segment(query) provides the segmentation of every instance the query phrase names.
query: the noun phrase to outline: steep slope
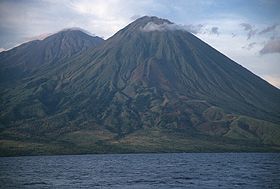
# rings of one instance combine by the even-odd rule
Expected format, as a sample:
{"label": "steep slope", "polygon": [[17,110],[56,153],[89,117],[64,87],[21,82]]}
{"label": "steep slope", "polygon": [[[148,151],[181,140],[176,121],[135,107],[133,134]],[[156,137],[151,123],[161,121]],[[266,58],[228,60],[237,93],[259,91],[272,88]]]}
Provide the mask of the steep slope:
{"label": "steep slope", "polygon": [[63,59],[68,58],[79,53],[95,47],[102,43],[104,40],[96,36],[94,37],[87,34],[77,29],[65,29],[48,37],[43,40],[36,40],[25,43],[17,47],[5,52],[0,53],[1,66],[0,71],[0,75],[1,82],[14,80],[21,77],[26,76],[39,67],[45,64],[50,64],[59,62]]}
{"label": "steep slope", "polygon": [[[5,139],[2,145],[5,152],[10,153],[4,146],[15,146],[19,145],[18,141],[25,142],[23,153],[33,152],[32,147],[51,153],[81,153],[177,151],[251,151],[280,150],[280,125],[280,91],[265,81],[231,60],[188,32],[180,29],[167,20],[151,17],[142,17],[121,30],[95,49],[86,51],[58,64],[48,64],[38,69],[30,76],[25,78],[16,86],[1,93],[1,104],[6,108],[1,108],[0,119],[2,126],[1,138]],[[17,147],[13,153],[17,153]]]}

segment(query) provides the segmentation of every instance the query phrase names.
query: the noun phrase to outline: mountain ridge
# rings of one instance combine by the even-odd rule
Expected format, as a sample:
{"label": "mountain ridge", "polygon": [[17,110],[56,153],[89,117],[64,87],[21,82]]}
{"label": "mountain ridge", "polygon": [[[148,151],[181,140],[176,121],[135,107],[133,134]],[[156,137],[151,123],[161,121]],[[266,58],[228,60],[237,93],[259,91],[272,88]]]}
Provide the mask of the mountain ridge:
{"label": "mountain ridge", "polygon": [[[179,28],[166,27],[173,22],[155,17],[143,17],[133,22],[96,47],[85,50],[78,54],[62,60],[57,64],[45,64],[37,69],[14,86],[6,88],[1,94],[1,102],[5,107],[0,110],[1,131],[0,135],[4,144],[0,148],[8,154],[19,153],[39,153],[32,147],[39,145],[41,150],[46,153],[78,153],[145,152],[201,151],[279,151],[280,121],[279,99],[280,90],[276,88],[225,56],[190,33]],[[151,26],[163,24],[166,29],[142,31],[148,23],[155,23]],[[18,153],[17,144],[21,142],[28,146]],[[5,147],[12,144],[14,150],[9,150]]]}
{"label": "mountain ridge", "polygon": [[53,63],[58,62],[62,59],[66,59],[90,48],[93,48],[104,41],[102,38],[96,37],[98,36],[93,37],[79,30],[72,30],[66,29],[49,36],[42,40],[34,40],[20,45],[8,51],[1,52],[0,55],[1,63],[1,67],[0,72],[2,77],[1,82],[5,79],[3,75],[6,77],[11,75],[10,80],[18,76],[27,74],[23,72],[31,72],[41,66],[41,64],[49,64]]}

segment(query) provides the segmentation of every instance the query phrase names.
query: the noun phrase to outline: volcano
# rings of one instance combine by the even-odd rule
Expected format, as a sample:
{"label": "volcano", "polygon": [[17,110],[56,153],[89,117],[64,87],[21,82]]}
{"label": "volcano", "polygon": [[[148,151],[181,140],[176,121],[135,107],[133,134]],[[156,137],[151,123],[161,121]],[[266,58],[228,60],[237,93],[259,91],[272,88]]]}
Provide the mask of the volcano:
{"label": "volcano", "polygon": [[[105,41],[81,50],[77,53],[68,53],[64,56],[58,55],[62,47],[43,49],[43,55],[50,51],[56,54],[52,59],[42,58],[39,64],[30,56],[16,56],[17,51],[13,49],[0,54],[0,64],[6,66],[9,59],[10,73],[16,70],[22,70],[22,65],[28,65],[27,71],[20,75],[20,79],[11,78],[11,74],[1,75],[1,106],[0,113],[1,131],[0,150],[3,155],[48,154],[114,153],[147,152],[195,152],[246,151],[280,151],[280,90],[276,88],[222,54],[187,31],[167,20],[154,17],[145,16],[136,20]],[[28,44],[23,47],[29,52],[34,52]],[[71,49],[72,43],[63,47]],[[92,41],[93,36],[83,42]],[[58,34],[48,38],[56,38]],[[49,44],[56,44],[53,40]],[[71,41],[77,40],[74,36]]]}
{"label": "volcano", "polygon": [[68,58],[92,48],[97,46],[104,41],[102,38],[96,36],[92,36],[84,32],[77,28],[72,28],[66,29],[54,34],[47,37],[43,40],[36,40],[30,41],[8,51],[0,53],[1,66],[0,71],[0,83],[5,81],[9,82],[26,77],[33,74],[32,72],[44,64],[51,64],[58,63],[62,60]]}

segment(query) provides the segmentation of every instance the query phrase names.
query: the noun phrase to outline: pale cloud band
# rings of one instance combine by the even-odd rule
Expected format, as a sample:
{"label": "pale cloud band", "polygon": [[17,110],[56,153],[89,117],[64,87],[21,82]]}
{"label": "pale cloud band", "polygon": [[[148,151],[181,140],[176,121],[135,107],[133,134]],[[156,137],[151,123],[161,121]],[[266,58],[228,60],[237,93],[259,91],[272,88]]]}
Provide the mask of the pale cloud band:
{"label": "pale cloud band", "polygon": [[184,27],[176,24],[170,23],[165,22],[161,24],[157,24],[153,22],[149,22],[142,28],[140,28],[141,30],[145,32],[158,31],[166,31],[171,30],[169,31],[176,30],[185,30]]}
{"label": "pale cloud band", "polygon": [[275,38],[270,40],[269,40],[260,51],[260,54],[277,53],[280,53],[280,38]]}
{"label": "pale cloud band", "polygon": [[7,49],[1,48],[0,47],[0,52],[2,52],[6,50]]}

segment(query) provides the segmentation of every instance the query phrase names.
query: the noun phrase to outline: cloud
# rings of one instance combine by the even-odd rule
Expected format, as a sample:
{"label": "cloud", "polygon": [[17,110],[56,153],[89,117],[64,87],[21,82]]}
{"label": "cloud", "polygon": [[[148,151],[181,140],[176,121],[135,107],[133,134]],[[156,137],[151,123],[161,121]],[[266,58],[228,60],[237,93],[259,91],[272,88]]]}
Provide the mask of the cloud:
{"label": "cloud", "polygon": [[253,48],[257,43],[255,42],[253,42],[249,44],[247,49],[249,50]]}
{"label": "cloud", "polygon": [[260,55],[261,54],[264,55],[262,54],[276,53],[280,53],[280,38],[273,38],[269,40],[260,51]]}
{"label": "cloud", "polygon": [[193,25],[195,24],[188,24],[190,25],[186,25],[184,26],[185,30],[186,30],[194,34],[196,34],[201,33],[204,26],[203,24],[199,24]]}
{"label": "cloud", "polygon": [[164,31],[171,30],[169,31],[176,30],[187,30],[184,27],[184,26],[179,25],[171,23],[172,24],[165,22],[161,24],[157,24],[153,22],[148,22],[144,27],[140,28],[141,30],[145,32],[158,31]]}
{"label": "cloud", "polygon": [[0,48],[0,52],[6,51],[6,49],[2,48]]}
{"label": "cloud", "polygon": [[[72,27],[68,28],[65,28],[57,32],[66,31],[80,31],[87,34],[88,35],[95,37],[96,35],[82,28],[78,27]],[[52,35],[51,33],[50,35]]]}
{"label": "cloud", "polygon": [[242,49],[245,49],[250,50],[255,47],[257,43],[255,42],[253,42],[247,45],[248,46],[243,46]]}
{"label": "cloud", "polygon": [[220,28],[216,27],[212,27],[211,29],[211,33],[214,34],[219,35],[220,34],[218,30]]}
{"label": "cloud", "polygon": [[252,30],[253,27],[249,24],[247,23],[243,23],[239,24],[245,29],[243,30],[248,31]]}
{"label": "cloud", "polygon": [[245,29],[244,30],[248,32],[247,35],[247,40],[248,40],[252,37],[256,35],[257,31],[258,30],[253,28],[255,27],[248,23],[241,23],[240,26],[241,26]]}
{"label": "cloud", "polygon": [[280,77],[276,75],[266,75],[262,77],[271,84],[278,88],[279,90],[280,88]]}
{"label": "cloud", "polygon": [[84,25],[77,25],[91,31],[97,35],[106,38],[110,37],[119,30],[124,27],[132,21],[136,19],[142,15],[155,15],[160,17],[164,17],[157,13],[160,12],[167,12],[168,10],[167,4],[163,3],[160,1],[140,1],[126,0],[128,1],[120,0],[107,0],[106,2],[103,0],[71,0],[70,2],[66,3],[70,9],[74,13],[78,15],[78,18],[83,20]]}
{"label": "cloud", "polygon": [[130,20],[133,21],[141,17],[141,15],[134,15],[130,17]]}
{"label": "cloud", "polygon": [[[148,22],[145,26],[140,29],[145,32],[156,31],[168,31],[180,30],[187,31],[194,34],[202,33],[202,29],[204,26],[205,25],[199,24],[195,25],[191,24],[187,25],[180,25],[172,23],[169,23],[165,22],[161,24],[159,24],[152,22]],[[219,32],[217,31],[216,31],[214,32]]]}
{"label": "cloud", "polygon": [[278,25],[279,24],[274,24],[270,26],[269,26],[258,33],[259,35],[274,31],[277,27]]}

